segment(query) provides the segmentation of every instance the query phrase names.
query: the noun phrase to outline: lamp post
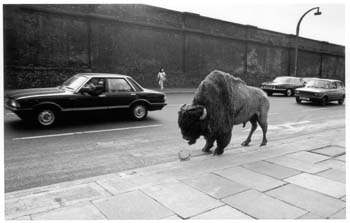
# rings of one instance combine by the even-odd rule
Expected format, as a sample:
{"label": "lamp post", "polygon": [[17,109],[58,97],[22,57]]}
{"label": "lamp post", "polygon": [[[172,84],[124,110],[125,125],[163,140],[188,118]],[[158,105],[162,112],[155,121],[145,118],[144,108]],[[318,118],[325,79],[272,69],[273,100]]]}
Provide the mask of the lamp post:
{"label": "lamp post", "polygon": [[315,16],[320,15],[321,15],[321,12],[318,10],[321,8],[317,7],[314,7],[305,12],[301,17],[298,22],[296,30],[295,47],[295,51],[294,68],[294,76],[297,76],[297,71],[298,55],[298,41],[300,26],[301,22],[305,16],[307,14],[313,10],[317,10],[314,14]]}

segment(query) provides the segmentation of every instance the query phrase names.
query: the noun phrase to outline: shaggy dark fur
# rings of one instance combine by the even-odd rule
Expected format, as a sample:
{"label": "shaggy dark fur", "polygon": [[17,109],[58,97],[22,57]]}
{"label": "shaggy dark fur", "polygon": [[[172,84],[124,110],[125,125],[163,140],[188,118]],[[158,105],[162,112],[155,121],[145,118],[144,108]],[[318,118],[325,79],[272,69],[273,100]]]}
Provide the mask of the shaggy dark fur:
{"label": "shaggy dark fur", "polygon": [[[179,112],[178,122],[183,138],[189,142],[189,144],[194,144],[202,134],[206,140],[206,144],[202,150],[209,153],[216,140],[217,146],[213,155],[219,155],[223,153],[226,146],[230,143],[233,125],[243,124],[244,127],[246,122],[250,121],[252,126],[249,134],[247,138],[241,145],[248,146],[251,140],[251,136],[256,129],[258,123],[261,127],[263,132],[263,139],[260,146],[266,145],[267,141],[266,137],[267,127],[267,118],[269,107],[269,102],[265,93],[258,88],[246,85],[244,81],[229,74],[215,70],[208,75],[200,84],[196,92],[191,105],[186,105],[182,106]],[[206,116],[202,121],[203,115],[206,109]]]}

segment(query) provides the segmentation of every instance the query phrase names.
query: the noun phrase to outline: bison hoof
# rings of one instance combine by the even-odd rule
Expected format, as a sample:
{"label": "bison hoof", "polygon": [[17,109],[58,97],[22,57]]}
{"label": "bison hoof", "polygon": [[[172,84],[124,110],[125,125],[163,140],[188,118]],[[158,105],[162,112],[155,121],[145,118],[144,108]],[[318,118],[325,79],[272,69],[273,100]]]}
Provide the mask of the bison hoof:
{"label": "bison hoof", "polygon": [[241,143],[243,144],[240,145],[245,146],[249,146],[250,141],[247,141],[247,140]]}
{"label": "bison hoof", "polygon": [[214,157],[215,155],[219,155],[223,154],[224,151],[220,149],[221,150],[215,149],[214,154],[213,152]]}
{"label": "bison hoof", "polygon": [[267,142],[263,142],[260,144],[260,148],[262,146],[266,146]]}
{"label": "bison hoof", "polygon": [[209,153],[209,154],[213,152],[209,150],[211,149],[205,148],[204,149],[203,147],[202,152]]}

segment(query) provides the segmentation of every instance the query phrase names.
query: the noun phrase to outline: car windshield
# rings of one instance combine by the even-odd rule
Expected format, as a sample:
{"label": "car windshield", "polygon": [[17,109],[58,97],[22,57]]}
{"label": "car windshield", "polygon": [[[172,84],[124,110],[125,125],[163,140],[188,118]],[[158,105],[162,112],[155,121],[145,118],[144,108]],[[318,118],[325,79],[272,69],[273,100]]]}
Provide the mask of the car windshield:
{"label": "car windshield", "polygon": [[319,80],[313,80],[309,81],[306,85],[307,88],[330,88],[330,83],[329,81]]}
{"label": "car windshield", "polygon": [[273,82],[282,83],[290,83],[291,79],[292,78],[286,77],[276,77],[273,81]]}
{"label": "car windshield", "polygon": [[76,90],[84,83],[85,83],[85,82],[88,78],[84,76],[74,76],[70,78],[64,82],[61,86],[62,87],[64,87],[75,91]]}

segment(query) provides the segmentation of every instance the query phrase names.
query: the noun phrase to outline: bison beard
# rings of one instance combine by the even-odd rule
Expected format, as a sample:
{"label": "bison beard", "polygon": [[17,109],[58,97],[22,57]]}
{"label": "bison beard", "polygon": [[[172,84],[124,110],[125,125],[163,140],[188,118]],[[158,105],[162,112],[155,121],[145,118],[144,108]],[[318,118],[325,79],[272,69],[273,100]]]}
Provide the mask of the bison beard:
{"label": "bison beard", "polygon": [[219,155],[223,153],[226,146],[230,143],[233,125],[244,124],[249,121],[252,126],[249,134],[247,138],[242,144],[242,146],[248,146],[251,140],[251,137],[259,124],[263,132],[263,138],[260,146],[266,145],[267,141],[266,137],[267,127],[267,118],[269,107],[269,102],[265,93],[258,88],[246,85],[241,79],[234,77],[229,74],[215,70],[208,75],[200,84],[196,92],[191,105],[183,105],[179,111],[178,122],[183,137],[190,145],[195,143],[198,138],[203,135],[206,141],[206,143],[202,150],[209,153],[216,140],[217,146],[213,155]]}

